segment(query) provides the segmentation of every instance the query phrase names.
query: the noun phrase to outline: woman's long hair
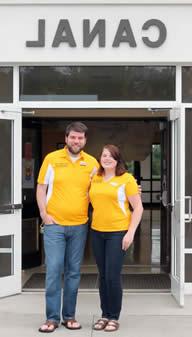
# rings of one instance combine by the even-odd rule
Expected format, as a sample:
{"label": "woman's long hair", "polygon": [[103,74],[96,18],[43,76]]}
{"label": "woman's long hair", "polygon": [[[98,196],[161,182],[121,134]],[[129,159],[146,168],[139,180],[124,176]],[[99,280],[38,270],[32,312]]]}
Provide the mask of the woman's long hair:
{"label": "woman's long hair", "polygon": [[[126,172],[127,172],[124,161],[122,158],[119,148],[117,146],[110,144],[108,144],[104,146],[100,155],[100,159],[103,151],[106,149],[108,150],[113,158],[114,159],[117,161],[117,165],[116,167],[115,174],[116,176],[120,176]],[[99,159],[100,166],[98,170],[98,175],[103,175],[104,171],[103,166],[102,168],[101,163]]]}

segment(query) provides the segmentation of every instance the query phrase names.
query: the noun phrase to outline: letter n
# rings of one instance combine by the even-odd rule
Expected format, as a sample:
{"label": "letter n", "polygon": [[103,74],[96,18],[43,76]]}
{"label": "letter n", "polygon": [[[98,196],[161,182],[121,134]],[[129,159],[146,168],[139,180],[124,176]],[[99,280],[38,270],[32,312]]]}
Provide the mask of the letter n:
{"label": "letter n", "polygon": [[90,31],[90,20],[83,20],[83,46],[85,47],[89,47],[97,35],[98,35],[99,48],[100,47],[105,47],[105,20],[98,20],[93,28],[91,32]]}

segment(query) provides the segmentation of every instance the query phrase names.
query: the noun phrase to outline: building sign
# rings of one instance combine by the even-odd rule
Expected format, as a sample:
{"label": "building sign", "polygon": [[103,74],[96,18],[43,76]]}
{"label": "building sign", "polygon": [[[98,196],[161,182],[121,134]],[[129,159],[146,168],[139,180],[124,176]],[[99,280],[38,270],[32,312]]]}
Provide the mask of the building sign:
{"label": "building sign", "polygon": [[28,4],[0,5],[0,44],[1,48],[0,59],[0,64],[33,64],[60,65],[107,64],[155,64],[192,63],[192,45],[188,36],[192,30],[192,5],[173,5],[169,4],[159,5],[152,4],[145,5],[107,4],[55,4],[51,4]]}
{"label": "building sign", "polygon": [[[98,40],[98,45],[100,49],[106,47],[106,20],[102,19],[98,20],[91,30],[90,28],[91,24],[89,19],[84,19],[82,23],[83,36],[82,43],[84,48],[90,47],[93,41],[97,36]],[[61,19],[58,24],[51,46],[55,48],[60,47],[61,44],[67,44],[71,47],[77,47],[77,45],[73,31],[71,26],[69,20],[65,19]],[[112,43],[112,47],[115,48],[119,47],[123,43],[125,43],[131,47],[136,49],[137,45],[135,36],[129,20],[127,19],[121,19],[119,23]],[[153,26],[158,29],[158,35],[157,39],[153,41],[148,36],[144,34],[141,38],[144,44],[148,47],[153,48],[157,48],[161,46],[166,40],[167,32],[165,24],[161,20],[155,19],[148,19],[142,26],[141,31],[147,31]],[[37,29],[38,33],[38,37],[36,41],[26,41],[26,47],[45,47],[46,37],[46,19],[39,19]]]}

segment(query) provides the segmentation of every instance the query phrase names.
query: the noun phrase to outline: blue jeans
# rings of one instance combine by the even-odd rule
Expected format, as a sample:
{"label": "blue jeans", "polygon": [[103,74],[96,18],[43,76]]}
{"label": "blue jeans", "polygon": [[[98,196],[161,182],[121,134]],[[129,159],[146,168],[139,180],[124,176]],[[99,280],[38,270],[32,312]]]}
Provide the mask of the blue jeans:
{"label": "blue jeans", "polygon": [[100,302],[102,313],[102,317],[119,320],[122,303],[122,295],[121,276],[121,272],[123,264],[123,260],[126,252],[122,250],[122,241],[123,237],[127,231],[106,232],[102,232],[91,230],[91,234],[93,253],[95,257],[97,266],[99,271],[99,286]]}
{"label": "blue jeans", "polygon": [[75,317],[75,313],[77,296],[80,279],[80,268],[84,253],[84,249],[87,235],[88,224],[73,226],[63,226],[54,224],[52,225],[45,225],[44,234],[45,263],[46,265],[46,313],[47,319],[60,323],[61,307],[62,274],[64,271],[64,288],[63,292],[62,315],[63,320]]}

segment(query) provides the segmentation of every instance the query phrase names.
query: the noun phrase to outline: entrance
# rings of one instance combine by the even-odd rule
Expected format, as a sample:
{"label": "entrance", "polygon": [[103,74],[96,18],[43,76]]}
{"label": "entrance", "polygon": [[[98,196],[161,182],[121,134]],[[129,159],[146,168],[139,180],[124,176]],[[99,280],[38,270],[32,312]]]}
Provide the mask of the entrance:
{"label": "entrance", "polygon": [[[137,178],[138,183],[142,185],[142,197],[145,211],[141,225],[137,231],[134,243],[127,253],[124,265],[124,273],[170,273],[170,258],[171,240],[170,235],[171,231],[170,226],[170,211],[163,203],[162,193],[170,193],[170,166],[166,163],[170,163],[170,145],[169,124],[165,116],[160,116],[156,118],[142,116],[134,118],[130,111],[128,117],[119,117],[116,110],[116,117],[100,118],[80,118],[89,127],[88,142],[85,150],[98,158],[103,144],[112,143],[119,145],[125,159],[128,170]],[[34,180],[36,181],[40,165],[46,154],[64,146],[64,135],[66,125],[72,121],[68,118],[54,117],[27,117],[23,119],[23,156],[24,160],[28,156],[27,166],[31,162],[35,175]],[[38,233],[39,224],[40,220],[35,199],[35,184],[33,180],[33,186],[28,186],[25,180],[23,187],[23,268],[25,269],[39,265],[45,261],[42,252],[41,237]],[[89,235],[82,267],[82,271],[86,273],[92,272],[96,272],[96,267],[92,252],[90,245]],[[30,148],[31,154],[27,153]],[[90,219],[91,217],[91,206],[90,208]],[[31,240],[32,236],[36,241]],[[29,236],[29,227],[31,232]]]}
{"label": "entrance", "polygon": [[[135,243],[128,251],[124,267],[124,272],[142,273],[141,272],[171,273],[171,213],[172,209],[170,171],[171,139],[170,124],[167,120],[168,116],[168,110],[157,112],[141,109],[120,109],[106,110],[97,109],[90,111],[84,110],[46,110],[35,110],[34,115],[28,114],[23,120],[23,135],[22,139],[23,147],[23,201],[23,218],[22,222],[23,232],[23,269],[38,266],[44,262],[41,233],[39,235],[39,225],[40,221],[35,200],[35,183],[42,159],[47,153],[63,147],[65,125],[75,118],[86,123],[90,131],[88,143],[86,151],[98,158],[101,147],[106,143],[114,143],[120,146],[128,168],[136,177],[142,186],[142,196],[145,210],[143,220],[136,234]],[[95,263],[90,248],[90,243],[88,238],[82,270],[95,270]],[[178,175],[180,166],[176,173]]]}

